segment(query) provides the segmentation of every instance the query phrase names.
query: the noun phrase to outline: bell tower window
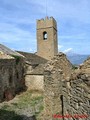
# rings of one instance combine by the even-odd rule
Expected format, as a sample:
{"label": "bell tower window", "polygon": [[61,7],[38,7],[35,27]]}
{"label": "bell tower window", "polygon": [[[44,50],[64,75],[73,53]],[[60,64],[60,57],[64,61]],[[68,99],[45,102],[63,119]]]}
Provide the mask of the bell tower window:
{"label": "bell tower window", "polygon": [[43,32],[43,39],[46,40],[47,40],[47,32]]}

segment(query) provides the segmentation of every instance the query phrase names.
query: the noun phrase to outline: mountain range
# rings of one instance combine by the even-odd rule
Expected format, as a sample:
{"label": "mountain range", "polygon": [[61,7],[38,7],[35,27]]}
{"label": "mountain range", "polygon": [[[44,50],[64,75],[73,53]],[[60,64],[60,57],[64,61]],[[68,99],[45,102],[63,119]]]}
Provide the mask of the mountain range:
{"label": "mountain range", "polygon": [[90,55],[84,55],[71,52],[67,52],[69,53],[65,53],[67,57],[70,61],[72,64],[77,65],[82,64],[89,56],[90,58]]}

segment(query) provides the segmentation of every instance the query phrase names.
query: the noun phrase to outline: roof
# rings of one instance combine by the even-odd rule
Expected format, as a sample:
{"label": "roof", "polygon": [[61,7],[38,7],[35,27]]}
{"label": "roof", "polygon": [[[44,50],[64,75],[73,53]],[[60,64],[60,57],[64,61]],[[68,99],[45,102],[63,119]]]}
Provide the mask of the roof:
{"label": "roof", "polygon": [[15,58],[11,56],[3,53],[3,52],[0,51],[0,59],[13,59]]}
{"label": "roof", "polygon": [[16,56],[25,57],[19,53],[18,53],[15,51],[14,51],[7,47],[1,44],[0,45],[0,53],[1,53],[12,56]]}
{"label": "roof", "polygon": [[24,57],[25,55],[26,61],[27,61],[31,62],[29,63],[33,65],[44,64],[48,61],[47,60],[33,53],[30,53],[18,51],[17,52],[23,55]]}

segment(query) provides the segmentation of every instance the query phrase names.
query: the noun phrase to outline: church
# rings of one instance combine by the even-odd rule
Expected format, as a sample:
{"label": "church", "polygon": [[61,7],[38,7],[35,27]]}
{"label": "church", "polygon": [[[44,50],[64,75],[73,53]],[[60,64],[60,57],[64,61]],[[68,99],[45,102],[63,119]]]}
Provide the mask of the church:
{"label": "church", "polygon": [[[2,93],[1,91],[0,100],[2,101],[5,99],[9,100],[13,98],[15,95],[17,93],[23,89],[24,89],[25,86],[31,89],[39,89],[43,90],[44,85],[43,84],[43,80],[44,64],[49,60],[55,56],[57,53],[58,55],[58,49],[57,32],[57,25],[56,20],[52,17],[48,18],[47,16],[45,19],[37,20],[37,31],[36,29],[37,37],[37,52],[35,53],[28,53],[21,51],[14,51],[7,47],[1,44],[0,45],[0,75],[1,89]],[[4,75],[3,73],[4,71]]]}
{"label": "church", "polygon": [[13,51],[5,46],[0,44],[0,91],[1,89],[0,96],[0,102],[6,100],[8,101],[14,98],[16,94],[25,89],[34,90],[42,90],[44,94],[44,113],[43,120],[56,120],[59,118],[58,117],[62,116],[61,120],[81,120],[81,117],[84,115],[85,120],[89,120],[90,118],[90,58],[87,59],[83,64],[78,67],[78,69],[74,69],[73,66],[67,58],[65,54],[61,53],[62,52],[58,53],[58,41],[57,28],[57,24],[56,20],[52,17],[47,17],[44,19],[37,20],[37,31],[36,29],[37,37],[37,52],[35,53],[29,53],[22,51]]}

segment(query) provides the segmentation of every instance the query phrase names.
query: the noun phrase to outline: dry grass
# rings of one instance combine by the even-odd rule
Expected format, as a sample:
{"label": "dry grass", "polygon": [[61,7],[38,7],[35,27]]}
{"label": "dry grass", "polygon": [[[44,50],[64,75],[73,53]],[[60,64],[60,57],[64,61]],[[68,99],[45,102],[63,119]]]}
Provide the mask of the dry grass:
{"label": "dry grass", "polygon": [[[8,102],[6,102],[0,103],[0,120],[6,120],[7,117],[7,120],[20,120],[23,118],[21,117],[23,114],[23,112],[25,116],[27,116],[31,114],[31,115],[35,114],[37,118],[37,120],[39,120],[39,117],[38,117],[43,109],[43,93],[42,91],[34,90],[28,90],[28,91],[21,93],[23,94],[18,95],[12,100]],[[28,113],[27,111],[28,109]]]}

